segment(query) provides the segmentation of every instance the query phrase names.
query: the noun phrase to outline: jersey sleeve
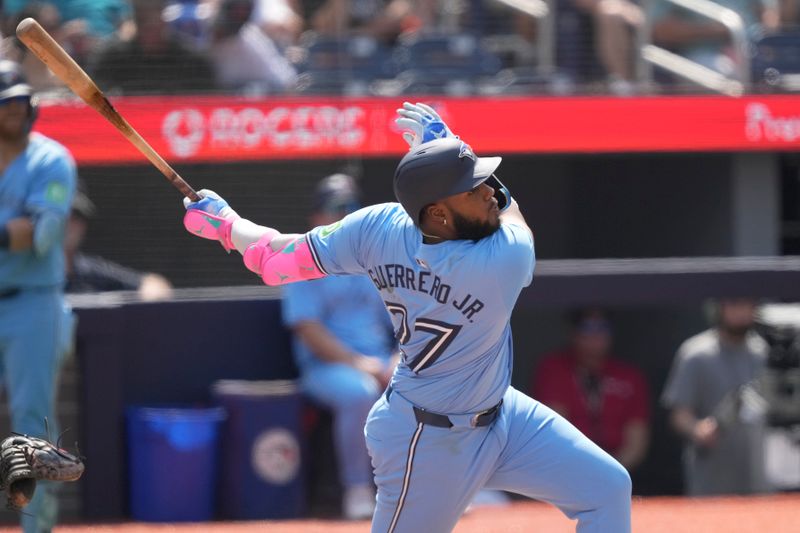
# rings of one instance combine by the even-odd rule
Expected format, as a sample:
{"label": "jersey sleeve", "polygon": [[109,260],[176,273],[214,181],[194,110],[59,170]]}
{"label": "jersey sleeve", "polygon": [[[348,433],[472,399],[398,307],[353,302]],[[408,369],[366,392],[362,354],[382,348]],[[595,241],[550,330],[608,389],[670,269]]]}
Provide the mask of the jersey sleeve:
{"label": "jersey sleeve", "polygon": [[533,236],[527,228],[513,223],[504,223],[490,240],[489,247],[483,272],[489,277],[494,279],[497,292],[502,298],[508,308],[512,308],[522,288],[527,287],[532,282],[535,260]]}
{"label": "jersey sleeve", "polygon": [[301,282],[293,283],[283,286],[282,309],[282,319],[284,324],[288,327],[292,327],[305,320],[314,320],[318,321],[322,319],[324,315],[324,307],[321,296],[321,292],[322,288],[314,281]]}
{"label": "jersey sleeve", "polygon": [[319,226],[308,232],[307,237],[317,267],[325,274],[366,274],[365,266],[368,244],[378,238],[382,219],[381,205],[361,209],[348,215],[341,220],[327,226]]}
{"label": "jersey sleeve", "polygon": [[26,210],[31,214],[52,213],[65,218],[69,213],[76,180],[76,170],[74,161],[64,148],[52,150],[38,162],[35,168],[31,170],[32,180],[25,203]]}

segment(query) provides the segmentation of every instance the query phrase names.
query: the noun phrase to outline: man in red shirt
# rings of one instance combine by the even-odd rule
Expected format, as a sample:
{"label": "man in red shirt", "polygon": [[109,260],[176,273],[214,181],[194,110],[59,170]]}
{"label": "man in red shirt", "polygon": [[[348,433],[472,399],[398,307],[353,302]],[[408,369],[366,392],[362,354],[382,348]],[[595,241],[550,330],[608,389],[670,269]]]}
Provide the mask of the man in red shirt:
{"label": "man in red shirt", "polygon": [[649,442],[649,393],[646,381],[639,370],[613,357],[610,352],[612,340],[610,325],[604,313],[597,309],[585,309],[571,313],[571,343],[564,349],[545,355],[535,370],[532,385],[532,396],[553,409],[566,418],[582,432],[616,459],[630,471],[638,466],[645,457]]}

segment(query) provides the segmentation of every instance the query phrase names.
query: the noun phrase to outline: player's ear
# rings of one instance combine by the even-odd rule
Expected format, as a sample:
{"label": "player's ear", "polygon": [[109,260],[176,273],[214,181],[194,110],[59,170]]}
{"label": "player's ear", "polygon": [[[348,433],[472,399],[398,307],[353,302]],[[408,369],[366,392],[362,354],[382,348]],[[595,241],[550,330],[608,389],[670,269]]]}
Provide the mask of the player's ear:
{"label": "player's ear", "polygon": [[429,205],[424,209],[425,213],[427,219],[434,223],[442,224],[448,217],[447,212],[444,206],[438,202]]}

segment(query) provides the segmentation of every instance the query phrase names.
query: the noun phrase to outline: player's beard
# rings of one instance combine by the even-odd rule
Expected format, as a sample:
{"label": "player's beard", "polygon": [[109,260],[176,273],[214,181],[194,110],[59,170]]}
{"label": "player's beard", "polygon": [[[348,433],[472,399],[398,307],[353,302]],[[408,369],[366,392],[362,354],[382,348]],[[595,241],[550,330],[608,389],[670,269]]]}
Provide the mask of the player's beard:
{"label": "player's beard", "polygon": [[469,219],[456,213],[452,213],[452,222],[457,235],[457,239],[471,240],[476,241],[489,236],[496,232],[500,226],[500,222],[499,217],[495,223],[489,220],[485,220]]}

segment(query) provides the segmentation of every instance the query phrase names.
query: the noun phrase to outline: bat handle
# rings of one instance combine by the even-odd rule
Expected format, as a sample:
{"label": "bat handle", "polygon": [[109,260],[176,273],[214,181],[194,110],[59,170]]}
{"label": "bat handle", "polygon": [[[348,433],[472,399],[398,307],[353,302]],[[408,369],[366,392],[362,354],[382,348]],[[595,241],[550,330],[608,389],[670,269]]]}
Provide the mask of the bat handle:
{"label": "bat handle", "polygon": [[184,196],[189,198],[192,202],[196,202],[202,199],[196,191],[184,180],[173,170],[169,167],[173,175],[167,176],[168,178],[173,184]]}

